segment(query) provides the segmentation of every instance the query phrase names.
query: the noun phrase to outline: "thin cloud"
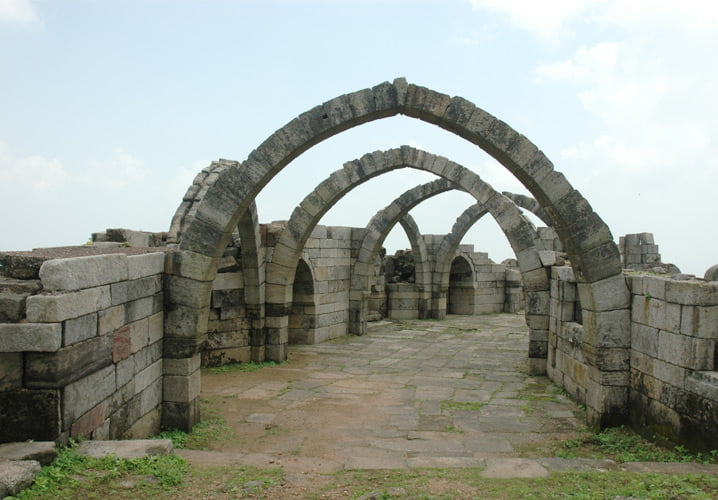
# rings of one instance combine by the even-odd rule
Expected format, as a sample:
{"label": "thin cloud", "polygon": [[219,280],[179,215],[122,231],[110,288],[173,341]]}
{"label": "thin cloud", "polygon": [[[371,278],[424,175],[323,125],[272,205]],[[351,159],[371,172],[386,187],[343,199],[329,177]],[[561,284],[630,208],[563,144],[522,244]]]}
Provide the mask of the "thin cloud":
{"label": "thin cloud", "polygon": [[40,23],[40,18],[36,10],[30,1],[31,0],[0,0],[0,24],[9,24],[30,25]]}
{"label": "thin cloud", "polygon": [[30,197],[41,196],[54,192],[58,192],[67,184],[70,176],[59,159],[49,158],[40,155],[36,155],[19,158],[15,158],[7,144],[0,140],[0,184],[6,195],[14,196],[14,193],[21,192]]}
{"label": "thin cloud", "polygon": [[515,0],[511,1],[499,0],[471,0],[472,7],[476,10],[488,10],[507,16],[511,25],[518,29],[526,31],[546,42],[555,43],[571,33],[571,22],[584,13],[591,2],[575,0],[548,0],[540,3],[534,0]]}

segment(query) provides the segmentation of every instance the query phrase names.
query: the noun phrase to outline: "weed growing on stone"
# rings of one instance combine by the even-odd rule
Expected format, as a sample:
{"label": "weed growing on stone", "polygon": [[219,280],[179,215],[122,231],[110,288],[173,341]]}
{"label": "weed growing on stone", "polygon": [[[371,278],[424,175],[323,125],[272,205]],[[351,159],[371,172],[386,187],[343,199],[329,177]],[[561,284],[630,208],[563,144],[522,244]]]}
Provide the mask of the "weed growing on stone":
{"label": "weed growing on stone", "polygon": [[[234,363],[225,365],[218,367],[210,368],[209,371],[214,374],[222,374],[234,372],[253,372],[265,367],[275,366],[279,363],[268,361],[257,363],[253,362],[241,363]],[[279,364],[287,363],[285,362]]]}
{"label": "weed growing on stone", "polygon": [[482,402],[458,402],[450,400],[441,400],[440,407],[442,411],[446,410],[450,411],[454,411],[458,410],[462,411],[478,411],[488,403]]}
{"label": "weed growing on stone", "polygon": [[158,439],[168,439],[172,440],[174,448],[181,449],[209,450],[211,444],[217,442],[234,438],[234,433],[221,416],[217,410],[208,407],[209,400],[201,400],[202,406],[202,421],[196,424],[193,428],[191,433],[187,433],[176,429],[168,429],[154,437]]}
{"label": "weed growing on stone", "polygon": [[437,499],[471,498],[512,500],[569,498],[583,500],[623,497],[650,499],[680,498],[685,499],[712,499],[718,485],[718,477],[706,475],[684,475],[641,474],[615,471],[575,473],[554,473],[546,478],[523,478],[501,479],[480,477],[481,468],[460,469],[425,469],[365,471],[343,471],[335,474],[332,483],[311,494],[306,498],[365,498],[388,499],[396,498]]}
{"label": "weed growing on stone", "polygon": [[24,500],[39,500],[72,499],[89,496],[79,494],[80,491],[91,492],[98,490],[112,491],[130,487],[137,496],[150,498],[180,485],[188,469],[185,460],[175,455],[155,456],[126,460],[111,456],[100,459],[91,458],[78,455],[73,445],[59,450],[58,455],[51,465],[43,468],[32,487],[21,492],[16,498]]}
{"label": "weed growing on stone", "polygon": [[556,456],[564,458],[609,458],[619,462],[653,461],[660,462],[685,462],[718,463],[718,449],[708,453],[690,453],[686,448],[679,446],[672,449],[665,448],[643,438],[628,428],[621,427],[607,429],[596,434],[588,432],[583,436],[565,441],[562,448],[556,451]]}

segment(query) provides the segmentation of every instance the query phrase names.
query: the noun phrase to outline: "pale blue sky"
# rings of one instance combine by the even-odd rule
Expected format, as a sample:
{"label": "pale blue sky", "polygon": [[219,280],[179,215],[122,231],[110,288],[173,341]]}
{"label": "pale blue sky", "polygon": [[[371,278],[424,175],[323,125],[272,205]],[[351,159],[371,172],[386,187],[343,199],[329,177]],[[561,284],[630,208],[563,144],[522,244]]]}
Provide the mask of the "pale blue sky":
{"label": "pale blue sky", "polygon": [[[665,260],[698,275],[718,261],[716,140],[718,110],[714,56],[718,49],[718,10],[711,1],[586,0],[318,1],[0,0],[0,199],[3,215],[0,225],[0,251],[84,243],[92,232],[115,227],[164,231],[196,172],[216,158],[243,160],[265,138],[299,114],[330,98],[401,77],[447,94],[460,95],[510,124],[540,147],[608,224],[615,237],[631,232],[653,232]],[[515,179],[480,150],[445,131],[413,119],[397,117],[358,127],[312,148],[276,177],[258,200],[260,221],[284,219],[310,190],[344,162],[374,150],[409,144],[447,157],[472,169],[498,189],[525,192]],[[362,185],[324,217],[322,224],[364,226],[374,213],[410,187],[432,179],[425,173],[402,170]],[[447,192],[412,211],[423,233],[444,233],[472,200],[465,194]],[[512,253],[492,220],[481,221],[464,239],[499,262]],[[390,251],[409,246],[398,228],[387,243]]]}

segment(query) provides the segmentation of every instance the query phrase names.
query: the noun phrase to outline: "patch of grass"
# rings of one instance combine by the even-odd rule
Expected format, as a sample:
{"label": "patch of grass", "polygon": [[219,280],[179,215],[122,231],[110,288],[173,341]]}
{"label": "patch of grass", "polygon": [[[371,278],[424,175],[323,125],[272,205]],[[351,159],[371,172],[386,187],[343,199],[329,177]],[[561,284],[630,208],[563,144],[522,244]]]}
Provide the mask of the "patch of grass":
{"label": "patch of grass", "polygon": [[176,429],[171,429],[165,430],[153,438],[162,439],[168,439],[172,440],[174,448],[181,449],[210,450],[210,443],[225,441],[235,437],[233,431],[221,416],[217,410],[209,407],[210,400],[201,400],[202,406],[201,410],[202,420],[193,427],[191,433],[187,433]]}
{"label": "patch of grass", "polygon": [[440,404],[441,411],[446,410],[453,411],[457,410],[470,411],[478,411],[488,403],[484,402],[458,402],[450,400],[442,400]]}
{"label": "patch of grass", "polygon": [[462,429],[457,427],[452,424],[450,424],[445,427],[445,431],[448,432],[460,433],[461,434],[465,433],[466,432]]}
{"label": "patch of grass", "polygon": [[126,485],[129,480],[132,484],[132,492],[135,498],[145,497],[150,498],[160,493],[181,485],[188,469],[186,463],[182,458],[175,455],[145,457],[136,459],[126,460],[111,456],[100,459],[79,456],[73,446],[58,449],[58,455],[51,465],[44,467],[37,477],[33,486],[21,492],[16,498],[24,500],[45,500],[87,498],[104,498],[106,494],[100,491],[113,491]]}
{"label": "patch of grass", "polygon": [[512,500],[525,499],[549,499],[566,498],[582,500],[609,499],[619,496],[652,499],[678,498],[685,499],[712,499],[718,488],[718,477],[706,475],[672,475],[631,473],[620,471],[574,473],[553,473],[547,478],[522,478],[502,479],[484,478],[479,475],[481,469],[473,468],[457,469],[425,469],[365,471],[343,471],[335,474],[331,483],[307,498],[329,498],[342,497],[358,498],[371,492],[374,498],[390,499],[395,498],[437,499],[471,498]]}
{"label": "patch of grass", "polygon": [[565,441],[561,449],[555,450],[556,456],[567,458],[609,458],[618,462],[652,461],[663,462],[685,462],[718,463],[718,449],[708,453],[693,454],[680,445],[672,449],[662,447],[642,437],[630,429],[623,427],[605,429],[598,433],[586,432],[584,436]]}
{"label": "patch of grass", "polygon": [[222,374],[236,372],[253,372],[265,367],[270,367],[285,363],[287,362],[277,363],[270,361],[257,363],[253,362],[241,363],[234,363],[208,369],[212,374]]}

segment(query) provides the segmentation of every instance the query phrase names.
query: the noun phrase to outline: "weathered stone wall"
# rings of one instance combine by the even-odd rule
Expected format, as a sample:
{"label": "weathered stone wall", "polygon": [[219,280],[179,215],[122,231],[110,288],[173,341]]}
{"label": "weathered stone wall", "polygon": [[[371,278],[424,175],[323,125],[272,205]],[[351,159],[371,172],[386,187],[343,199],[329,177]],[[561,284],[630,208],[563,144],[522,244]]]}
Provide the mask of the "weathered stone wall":
{"label": "weathered stone wall", "polygon": [[316,343],[346,335],[349,317],[349,299],[351,263],[352,227],[335,227],[317,226],[306,244],[302,256],[308,262],[314,271],[315,317],[315,324],[313,337],[307,338],[307,343]]}
{"label": "weathered stone wall", "polygon": [[115,254],[48,260],[39,268],[39,292],[25,297],[23,314],[0,326],[0,442],[29,439],[40,440],[64,440],[82,436],[95,439],[108,439],[142,437],[156,433],[159,428],[163,389],[168,398],[178,389],[162,377],[163,291],[164,252],[139,255]]}
{"label": "weathered stone wall", "polygon": [[631,395],[630,399],[631,417],[633,425],[651,435],[659,435],[672,441],[686,443],[695,448],[718,449],[718,375],[716,363],[716,343],[718,339],[718,282],[682,281],[652,276],[629,276],[632,293]]}
{"label": "weathered stone wall", "polygon": [[[628,397],[625,403],[631,425],[649,435],[661,437],[669,441],[686,444],[697,449],[715,449],[718,445],[718,373],[716,344],[718,340],[718,282],[686,281],[630,273],[625,275],[631,289],[630,340],[629,359],[619,360],[629,366]],[[595,364],[614,362],[609,358],[597,358],[586,340],[581,318],[575,279],[571,267],[564,266],[552,268],[549,351],[547,373],[552,380],[563,387],[581,403],[595,396]],[[624,382],[617,380],[603,380],[605,385]],[[623,377],[622,372],[616,372],[616,377]]]}

